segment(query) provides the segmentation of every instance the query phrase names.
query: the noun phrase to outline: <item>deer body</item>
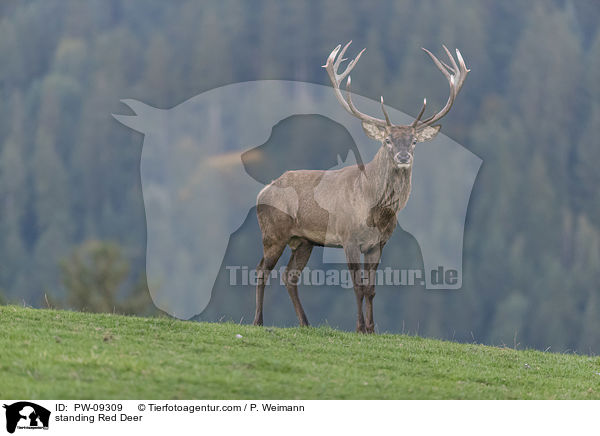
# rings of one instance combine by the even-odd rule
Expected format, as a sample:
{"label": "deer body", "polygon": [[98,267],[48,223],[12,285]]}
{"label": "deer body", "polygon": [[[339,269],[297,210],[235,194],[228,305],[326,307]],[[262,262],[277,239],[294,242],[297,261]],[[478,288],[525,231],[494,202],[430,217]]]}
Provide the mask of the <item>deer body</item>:
{"label": "deer body", "polygon": [[[341,248],[353,239],[359,240],[362,253],[379,244],[383,231],[388,239],[396,225],[396,215],[407,203],[410,191],[411,168],[396,168],[390,163],[385,151],[382,147],[372,161],[365,165],[362,171],[356,164],[337,170],[324,171],[310,170],[288,171],[261,191],[257,199],[258,206],[268,204],[293,217],[289,231],[290,238],[304,238],[314,245]],[[280,196],[281,188],[294,187],[294,196]],[[270,230],[264,226],[263,234]],[[259,222],[263,220],[259,213]],[[325,194],[319,195],[319,190]]]}
{"label": "deer body", "polygon": [[[351,62],[342,75],[336,72],[350,43],[338,54],[340,45],[331,53],[325,66],[334,86],[337,99],[346,110],[361,120],[365,134],[383,143],[372,161],[363,166],[355,165],[328,171],[306,170],[288,171],[263,189],[257,197],[257,215],[263,238],[263,257],[257,268],[257,276],[255,325],[263,325],[263,303],[266,278],[274,267],[286,246],[290,246],[292,253],[283,278],[301,325],[306,326],[308,322],[298,296],[297,285],[298,277],[308,261],[314,246],[338,247],[344,250],[353,281],[357,307],[357,331],[374,333],[373,302],[375,294],[374,273],[378,266],[382,250],[396,227],[397,214],[407,203],[410,193],[414,148],[417,143],[431,140],[438,132],[441,126],[432,124],[448,112],[468,72],[458,49],[459,67],[444,46],[452,64],[451,68],[426,51],[449,81],[451,90],[448,102],[441,112],[423,121],[419,121],[425,110],[426,101],[415,121],[409,126],[392,125],[382,103],[385,120],[374,118],[359,112],[352,103],[349,76],[347,102],[342,96],[339,85],[356,64],[362,52]],[[366,309],[366,320],[363,311],[363,301]],[[361,254],[365,260],[361,266]]]}

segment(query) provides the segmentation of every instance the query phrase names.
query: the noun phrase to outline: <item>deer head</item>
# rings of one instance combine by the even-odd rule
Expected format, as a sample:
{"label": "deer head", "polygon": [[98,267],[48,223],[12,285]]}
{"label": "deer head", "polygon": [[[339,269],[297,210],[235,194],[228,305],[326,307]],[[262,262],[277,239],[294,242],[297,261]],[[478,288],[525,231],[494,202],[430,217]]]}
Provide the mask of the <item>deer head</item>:
{"label": "deer head", "polygon": [[[426,108],[426,98],[416,119],[409,125],[398,125],[392,124],[385,108],[383,97],[381,97],[381,106],[385,119],[374,118],[359,111],[352,102],[351,93],[351,79],[349,75],[365,50],[364,48],[347,66],[342,74],[337,73],[341,63],[347,59],[343,57],[352,40],[341,49],[339,44],[330,54],[324,67],[327,71],[334,88],[336,97],[345,110],[362,121],[362,126],[366,135],[381,142],[383,147],[389,152],[389,156],[397,168],[410,168],[413,162],[414,150],[417,143],[428,141],[434,138],[441,128],[440,124],[433,125],[449,112],[460,90],[469,71],[466,66],[460,51],[456,49],[457,63],[447,48],[443,46],[451,65],[442,62],[429,51],[423,48],[446,78],[450,86],[450,94],[446,105],[437,113],[424,120],[421,120]],[[346,85],[347,101],[340,90],[340,83],[348,76]]]}

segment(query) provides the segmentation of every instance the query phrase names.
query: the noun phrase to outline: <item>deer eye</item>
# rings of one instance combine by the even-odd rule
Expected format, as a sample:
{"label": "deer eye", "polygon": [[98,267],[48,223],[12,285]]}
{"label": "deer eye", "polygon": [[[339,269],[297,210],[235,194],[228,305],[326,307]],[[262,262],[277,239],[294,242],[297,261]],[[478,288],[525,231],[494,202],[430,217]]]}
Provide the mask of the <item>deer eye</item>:
{"label": "deer eye", "polygon": [[385,140],[386,144],[390,145],[391,143],[391,142],[390,138],[386,138]]}
{"label": "deer eye", "polygon": [[417,140],[415,137],[412,142],[413,146],[417,144]]}

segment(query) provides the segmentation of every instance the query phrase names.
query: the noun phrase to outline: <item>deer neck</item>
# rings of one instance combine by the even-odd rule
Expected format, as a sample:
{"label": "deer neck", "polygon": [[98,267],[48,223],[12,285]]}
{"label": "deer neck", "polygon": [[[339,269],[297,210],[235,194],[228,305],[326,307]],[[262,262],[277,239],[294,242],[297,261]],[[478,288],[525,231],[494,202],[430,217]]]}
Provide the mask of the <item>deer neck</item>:
{"label": "deer neck", "polygon": [[397,212],[404,207],[409,197],[411,186],[411,179],[412,167],[404,168],[397,168],[387,150],[383,147],[381,147],[372,161],[365,165],[366,187],[374,205],[381,207],[390,208]]}

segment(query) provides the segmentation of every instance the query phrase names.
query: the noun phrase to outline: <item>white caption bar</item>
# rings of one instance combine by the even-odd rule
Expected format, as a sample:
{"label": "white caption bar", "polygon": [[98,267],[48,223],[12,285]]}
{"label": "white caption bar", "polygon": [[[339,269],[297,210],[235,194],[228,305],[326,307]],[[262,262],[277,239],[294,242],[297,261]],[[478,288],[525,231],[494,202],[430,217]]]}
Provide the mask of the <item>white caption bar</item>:
{"label": "white caption bar", "polygon": [[[490,435],[523,434],[575,434],[597,429],[597,402],[591,401],[345,401],[301,401],[251,400],[230,401],[212,400],[158,401],[154,400],[100,401],[0,400],[5,407],[0,415],[0,434],[13,433],[20,436],[33,435],[110,435],[128,434],[163,435],[169,432],[203,434],[247,434],[276,435],[371,434],[375,431],[396,434]],[[42,433],[31,431],[45,429]]]}

